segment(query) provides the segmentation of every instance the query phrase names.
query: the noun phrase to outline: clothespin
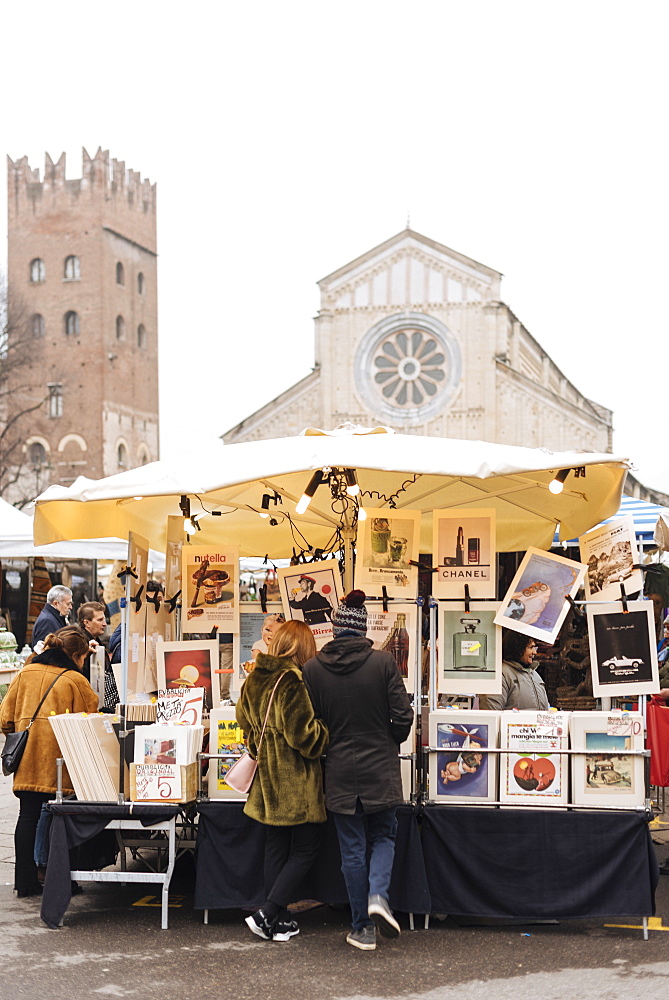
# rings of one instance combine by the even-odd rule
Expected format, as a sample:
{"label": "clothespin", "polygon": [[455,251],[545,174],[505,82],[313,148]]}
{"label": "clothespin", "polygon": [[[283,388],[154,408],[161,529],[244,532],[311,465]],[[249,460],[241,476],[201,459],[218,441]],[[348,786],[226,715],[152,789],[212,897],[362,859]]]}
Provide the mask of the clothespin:
{"label": "clothespin", "polygon": [[209,634],[209,639],[215,639],[217,638],[218,626],[214,625],[212,628],[211,632]]}
{"label": "clothespin", "polygon": [[134,566],[127,565],[122,568],[122,570],[117,573],[117,578],[121,580],[125,585],[125,577],[128,575],[132,576],[134,579],[138,579],[138,577]]}
{"label": "clothespin", "polygon": [[469,584],[465,583],[464,586],[464,594],[465,612],[470,614],[470,599],[471,601],[470,595]]}
{"label": "clothespin", "polygon": [[157,591],[153,596],[148,596],[148,593],[145,599],[146,602],[153,605],[156,613],[158,612],[160,603],[158,593]]}
{"label": "clothespin", "polygon": [[388,611],[388,597],[386,585],[382,585],[382,593],[383,611],[387,613]]}
{"label": "clothespin", "polygon": [[259,590],[259,594],[261,605],[261,609],[263,613],[267,613],[267,587],[266,583],[261,586]]}
{"label": "clothespin", "polygon": [[582,617],[584,616],[584,611],[578,607],[576,603],[571,595],[566,595],[566,599],[575,615]]}
{"label": "clothespin", "polygon": [[178,600],[182,592],[180,589],[173,597],[169,598],[165,598],[164,605],[168,606],[168,613],[173,613],[177,605]]}
{"label": "clothespin", "polygon": [[135,608],[135,613],[138,613],[141,607],[142,601],[141,595],[144,588],[143,583],[138,589],[134,595],[130,597],[130,602],[134,604]]}
{"label": "clothespin", "polygon": [[409,565],[414,566],[418,568],[420,572],[431,573],[437,572],[438,566],[431,567],[424,564],[418,561],[413,560],[409,560]]}
{"label": "clothespin", "polygon": [[628,608],[627,597],[624,584],[621,580],[620,585],[621,595],[621,599],[623,607],[623,613],[628,613]]}

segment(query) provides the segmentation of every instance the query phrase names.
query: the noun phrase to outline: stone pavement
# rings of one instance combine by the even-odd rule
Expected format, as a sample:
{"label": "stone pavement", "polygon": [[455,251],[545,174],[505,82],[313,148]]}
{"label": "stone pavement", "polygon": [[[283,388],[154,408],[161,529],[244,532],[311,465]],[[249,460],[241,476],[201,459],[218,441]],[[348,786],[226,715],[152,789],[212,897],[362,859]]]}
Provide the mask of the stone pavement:
{"label": "stone pavement", "polygon": [[[0,886],[9,885],[13,887],[14,867],[14,843],[13,838],[18,812],[18,800],[13,794],[12,789],[13,777],[5,777],[0,772]],[[4,744],[4,738],[0,735],[0,744]]]}

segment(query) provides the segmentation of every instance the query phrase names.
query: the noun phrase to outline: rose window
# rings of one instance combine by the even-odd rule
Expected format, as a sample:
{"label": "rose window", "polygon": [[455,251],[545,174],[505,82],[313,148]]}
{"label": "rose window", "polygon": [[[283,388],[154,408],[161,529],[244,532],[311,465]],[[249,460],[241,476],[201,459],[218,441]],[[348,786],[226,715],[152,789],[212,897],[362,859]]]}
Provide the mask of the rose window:
{"label": "rose window", "polygon": [[373,377],[383,396],[392,405],[403,407],[420,407],[436,395],[446,377],[444,369],[446,358],[443,348],[431,334],[418,329],[406,329],[397,332],[386,338],[381,343],[373,360]]}

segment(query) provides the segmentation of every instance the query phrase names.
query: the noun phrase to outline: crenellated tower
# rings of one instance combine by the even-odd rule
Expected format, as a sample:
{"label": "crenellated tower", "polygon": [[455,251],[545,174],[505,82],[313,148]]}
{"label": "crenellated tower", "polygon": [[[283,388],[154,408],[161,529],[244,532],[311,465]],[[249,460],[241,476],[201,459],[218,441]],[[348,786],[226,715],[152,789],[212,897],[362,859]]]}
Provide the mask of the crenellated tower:
{"label": "crenellated tower", "polygon": [[55,162],[46,153],[44,177],[23,158],[8,162],[8,282],[11,301],[22,317],[23,336],[30,339],[33,366],[42,382],[34,387],[33,394],[46,399],[42,407],[23,419],[25,469],[20,484],[24,494],[34,494],[50,483],[70,483],[80,474],[96,479],[157,459],[159,452],[156,206],[156,186],[100,148],[93,158],[83,149],[82,176],[67,180],[65,153]]}

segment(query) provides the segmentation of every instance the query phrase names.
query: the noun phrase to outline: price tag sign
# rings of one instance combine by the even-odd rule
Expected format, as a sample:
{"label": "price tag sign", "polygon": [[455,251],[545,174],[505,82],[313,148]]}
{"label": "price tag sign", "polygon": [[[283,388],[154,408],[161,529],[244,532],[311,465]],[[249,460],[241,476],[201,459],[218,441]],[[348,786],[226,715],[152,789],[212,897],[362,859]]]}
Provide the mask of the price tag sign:
{"label": "price tag sign", "polygon": [[157,701],[157,723],[166,724],[201,725],[203,708],[204,688],[177,688],[166,690],[159,690]]}
{"label": "price tag sign", "polygon": [[606,734],[612,736],[631,736],[640,733],[640,724],[639,720],[635,720],[625,713],[607,717],[607,723]]}
{"label": "price tag sign", "polygon": [[567,718],[563,713],[549,712],[544,713],[537,713],[536,732],[538,736],[561,737],[566,733]]}
{"label": "price tag sign", "polygon": [[172,799],[179,799],[181,795],[181,770],[178,765],[158,764],[138,764],[135,771],[136,787],[136,800],[161,801]]}

